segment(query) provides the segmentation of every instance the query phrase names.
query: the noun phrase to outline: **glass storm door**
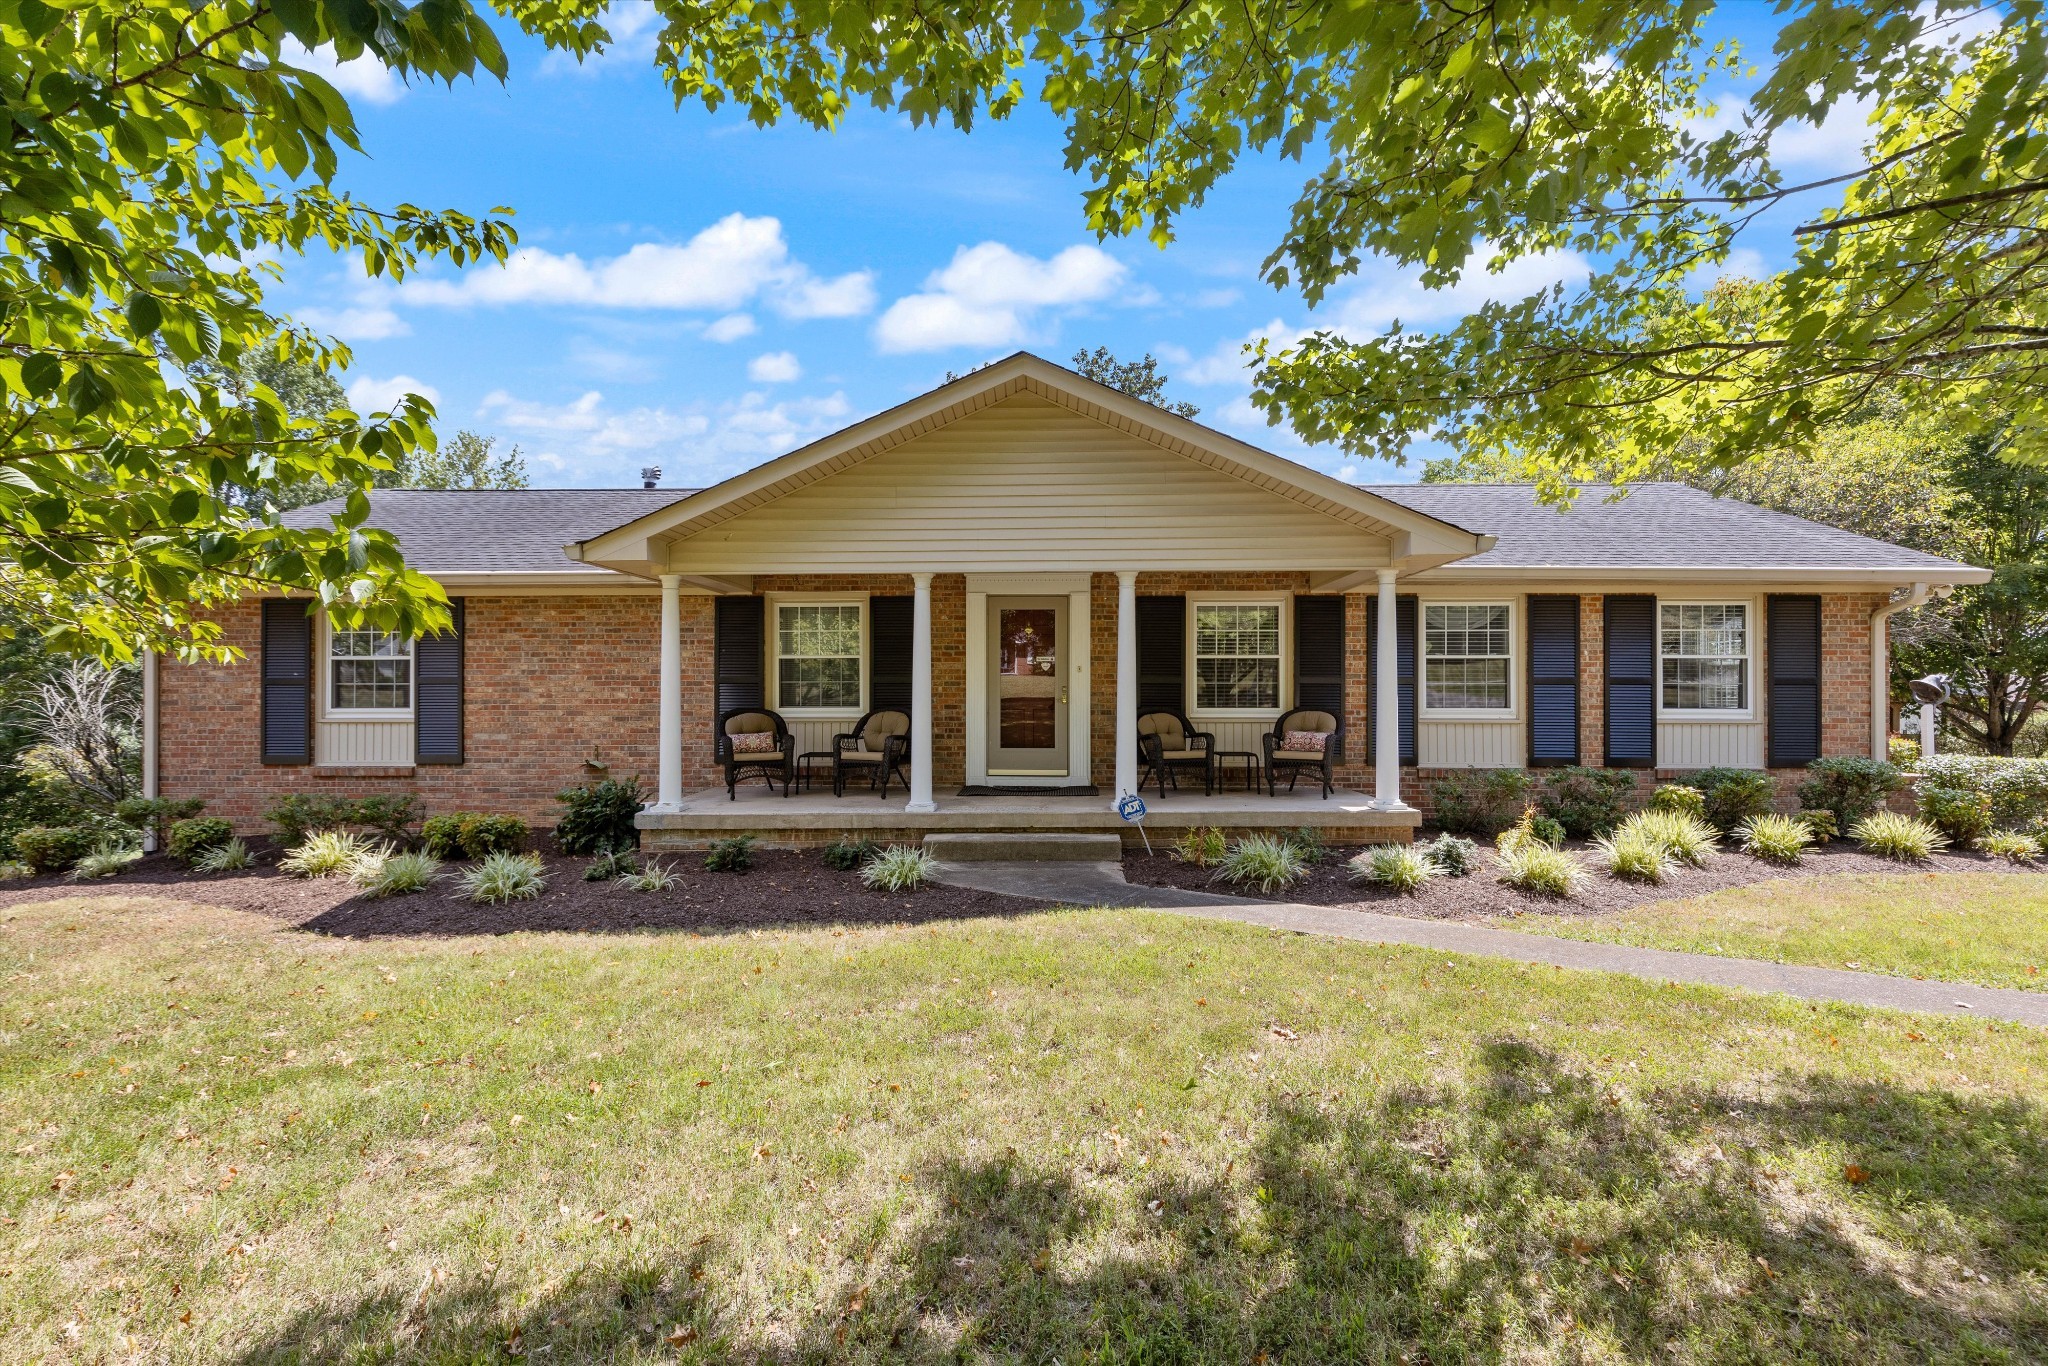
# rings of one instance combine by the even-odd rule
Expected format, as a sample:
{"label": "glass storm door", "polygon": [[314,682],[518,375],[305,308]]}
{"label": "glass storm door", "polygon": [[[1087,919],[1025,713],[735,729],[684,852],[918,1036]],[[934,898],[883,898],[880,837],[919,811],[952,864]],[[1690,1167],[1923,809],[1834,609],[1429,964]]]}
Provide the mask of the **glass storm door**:
{"label": "glass storm door", "polygon": [[1049,777],[1068,775],[1068,699],[1067,695],[1068,601],[1065,597],[989,599],[990,669],[987,770],[990,776]]}

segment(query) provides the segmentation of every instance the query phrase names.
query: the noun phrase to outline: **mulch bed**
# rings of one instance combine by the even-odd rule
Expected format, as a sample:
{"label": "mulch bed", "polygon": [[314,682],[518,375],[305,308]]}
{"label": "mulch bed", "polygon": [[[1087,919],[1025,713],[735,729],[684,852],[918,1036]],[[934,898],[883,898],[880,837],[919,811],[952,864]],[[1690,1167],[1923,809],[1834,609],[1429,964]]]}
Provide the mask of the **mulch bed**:
{"label": "mulch bed", "polygon": [[[1527,894],[1499,884],[1489,865],[1464,878],[1438,878],[1413,896],[1350,882],[1345,865],[1357,848],[1332,848],[1306,881],[1274,895],[1273,900],[1346,907],[1432,919],[1475,920],[1529,913],[1598,916],[1657,901],[1679,899],[1764,881],[1865,873],[2015,872],[2027,870],[1978,853],[1944,852],[1925,865],[1908,865],[1862,852],[1839,840],[1809,851],[1798,865],[1783,868],[1739,853],[1718,852],[1703,869],[1686,868],[1657,886],[1622,881],[1602,872],[1589,846],[1575,841],[1567,846],[1581,855],[1593,877],[1576,897],[1560,900]],[[1197,869],[1164,854],[1125,856],[1123,870],[1131,883],[1257,897],[1259,893],[1212,881],[1213,869]],[[1491,853],[1482,840],[1482,858],[1490,861]]]}
{"label": "mulch bed", "polygon": [[434,936],[550,931],[594,932],[680,930],[709,934],[742,930],[914,924],[956,918],[1025,914],[1041,907],[1037,901],[943,886],[930,886],[911,893],[884,894],[864,887],[857,874],[829,868],[818,851],[759,850],[748,874],[717,873],[701,868],[701,855],[663,858],[683,879],[671,892],[634,892],[617,883],[582,881],[586,860],[546,856],[548,887],[538,899],[491,906],[473,904],[454,892],[452,880],[424,893],[381,899],[364,898],[345,879],[297,879],[266,865],[239,874],[189,874],[162,857],[144,859],[134,870],[108,880],[82,883],[51,876],[0,883],[0,908],[62,896],[165,896],[264,915],[297,928],[341,937]]}

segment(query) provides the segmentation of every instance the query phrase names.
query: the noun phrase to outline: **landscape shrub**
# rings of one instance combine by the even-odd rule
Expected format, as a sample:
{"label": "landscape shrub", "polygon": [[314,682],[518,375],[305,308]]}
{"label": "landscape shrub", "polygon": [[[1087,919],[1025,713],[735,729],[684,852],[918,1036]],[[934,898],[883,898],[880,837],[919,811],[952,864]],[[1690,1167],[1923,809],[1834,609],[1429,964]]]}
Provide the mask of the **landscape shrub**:
{"label": "landscape shrub", "polygon": [[1993,823],[1997,828],[2028,829],[2048,818],[2048,759],[2005,758],[1992,756],[1941,755],[1918,766],[1923,785],[1980,793],[1990,797]]}
{"label": "landscape shrub", "polygon": [[880,846],[873,840],[863,837],[848,838],[843,837],[824,848],[823,858],[829,867],[842,871],[853,871],[858,869],[880,852]]}
{"label": "landscape shrub", "polygon": [[658,892],[671,890],[681,883],[681,876],[668,865],[656,859],[648,862],[644,868],[624,874],[620,883],[629,890],[637,892]]}
{"label": "landscape shrub", "polygon": [[338,802],[346,824],[356,826],[401,850],[410,847],[413,842],[411,828],[418,816],[418,798],[412,794],[381,795]]}
{"label": "landscape shrub", "polygon": [[1420,846],[1434,865],[1445,875],[1454,878],[1467,876],[1478,870],[1481,860],[1479,846],[1471,839],[1444,833],[1436,839]]}
{"label": "landscape shrub", "polygon": [[204,799],[128,798],[115,804],[113,814],[120,820],[136,830],[153,836],[157,849],[166,849],[170,829],[176,823],[199,815],[206,805]]}
{"label": "landscape shrub", "polygon": [[861,878],[864,884],[876,890],[893,893],[914,890],[932,882],[936,875],[938,862],[935,856],[919,847],[904,845],[892,845],[875,854],[861,868]]}
{"label": "landscape shrub", "polygon": [[1858,756],[1840,756],[1816,759],[1806,766],[1810,777],[1798,788],[1798,797],[1803,809],[1831,812],[1838,830],[1848,828],[1884,806],[1888,797],[1906,785],[1905,775],[1891,763]]}
{"label": "landscape shrub", "polygon": [[1898,813],[1882,811],[1865,818],[1851,833],[1865,851],[1898,861],[1921,863],[1928,861],[1936,851],[1948,845],[1947,837],[1926,822]]}
{"label": "landscape shrub", "polygon": [[25,863],[15,860],[0,861],[0,881],[9,881],[34,876],[34,870]]}
{"label": "landscape shrub", "polygon": [[280,870],[297,877],[316,878],[335,876],[352,876],[362,861],[380,856],[384,850],[359,836],[342,829],[313,830],[279,861]]}
{"label": "landscape shrub", "polygon": [[15,833],[14,844],[17,857],[37,873],[46,875],[66,871],[92,852],[100,837],[99,832],[87,826],[28,827]]}
{"label": "landscape shrub", "polygon": [[1705,818],[1723,833],[1732,832],[1752,818],[1770,812],[1774,796],[1774,789],[1770,777],[1760,770],[1729,767],[1712,767],[1689,774],[1685,784],[1701,792],[1705,806]]}
{"label": "landscape shrub", "polygon": [[1675,812],[1705,819],[1706,811],[1705,797],[1697,788],[1675,783],[1667,783],[1655,788],[1647,805],[1650,810]]}
{"label": "landscape shrub", "polygon": [[752,867],[755,840],[752,835],[741,834],[711,841],[703,866],[710,871],[745,873]]}
{"label": "landscape shrub", "polygon": [[1582,840],[1609,833],[1625,817],[1628,798],[1634,794],[1636,781],[1633,771],[1570,765],[1547,772],[1539,799],[1545,814],[1556,820],[1568,836]]}
{"label": "landscape shrub", "polygon": [[252,866],[254,861],[246,843],[238,838],[230,838],[224,843],[215,845],[200,852],[191,865],[197,871],[208,873],[219,873],[244,870]]}
{"label": "landscape shrub", "polygon": [[1213,878],[1235,886],[1248,886],[1269,894],[1299,882],[1308,875],[1308,867],[1297,846],[1285,839],[1257,835],[1241,837],[1229,847]]}
{"label": "landscape shrub", "polygon": [[1222,830],[1210,825],[1186,829],[1175,843],[1171,851],[1176,858],[1194,867],[1205,868],[1212,866],[1223,858],[1227,849],[1227,839]]}
{"label": "landscape shrub", "polygon": [[589,882],[613,880],[639,872],[639,865],[636,857],[632,851],[606,847],[598,852],[584,870],[583,880]]}
{"label": "landscape shrub", "polygon": [[2042,851],[2040,842],[2033,836],[2019,831],[1999,830],[1985,835],[1979,842],[1980,848],[1987,854],[2017,864],[2032,864],[2040,858]]}
{"label": "landscape shrub", "polygon": [[359,862],[352,875],[354,881],[372,898],[418,893],[426,889],[439,876],[441,861],[422,851],[402,851],[368,856]]}
{"label": "landscape shrub", "polygon": [[1798,863],[1805,849],[1813,840],[1812,832],[1807,822],[1792,816],[1777,814],[1767,814],[1752,818],[1737,833],[1742,851],[1765,861],[1787,865]]}
{"label": "landscape shrub", "polygon": [[1986,792],[1927,785],[1920,788],[1917,794],[1917,804],[1921,818],[1943,833],[1954,845],[1967,848],[1993,829],[1992,798]]}
{"label": "landscape shrub", "polygon": [[1506,852],[1527,842],[1538,842],[1554,848],[1562,845],[1565,837],[1562,825],[1553,818],[1539,814],[1533,805],[1526,808],[1517,822],[1495,837],[1496,850]]}
{"label": "landscape shrub", "polygon": [[481,904],[500,904],[511,901],[537,898],[547,885],[541,859],[537,854],[500,851],[492,853],[462,871],[459,879],[462,892],[470,901]]}
{"label": "landscape shrub", "polygon": [[74,880],[92,880],[110,877],[126,870],[142,857],[141,849],[102,840],[87,854],[76,862],[68,875]]}
{"label": "landscape shrub", "polygon": [[1492,837],[1515,823],[1528,803],[1535,782],[1523,768],[1456,772],[1435,783],[1431,789],[1436,824],[1441,831]]}
{"label": "landscape shrub", "polygon": [[1618,827],[1614,832],[1595,841],[1595,846],[1608,872],[1619,879],[1655,884],[1662,884],[1674,870],[1674,861],[1664,846],[1638,829],[1628,830]]}
{"label": "landscape shrub", "polygon": [[295,793],[282,797],[262,817],[278,829],[278,842],[288,848],[297,846],[316,831],[353,829],[372,834],[399,848],[412,843],[411,828],[417,816],[418,798],[411,794],[363,797],[311,797]]}
{"label": "landscape shrub", "polygon": [[1321,832],[1314,827],[1300,826],[1284,835],[1285,840],[1296,849],[1305,864],[1314,865],[1323,861],[1327,853],[1327,848]]}
{"label": "landscape shrub", "polygon": [[1589,880],[1586,870],[1577,858],[1567,852],[1531,838],[1519,843],[1512,849],[1499,852],[1496,859],[1499,881],[1508,886],[1534,894],[1559,898],[1570,897]]}
{"label": "landscape shrub", "polygon": [[1921,745],[1917,739],[1891,735],[1887,741],[1887,757],[1892,764],[1905,772],[1918,772],[1921,761]]}
{"label": "landscape shrub", "polygon": [[1442,875],[1442,871],[1423,848],[1410,844],[1387,844],[1364,850],[1349,860],[1347,867],[1352,881],[1381,886],[1396,892],[1412,895],[1418,893],[1432,880]]}
{"label": "landscape shrub", "polygon": [[449,859],[460,857],[479,859],[498,853],[519,853],[525,848],[530,833],[523,819],[515,815],[457,812],[427,818],[422,824],[421,834],[425,851],[438,858]]}
{"label": "landscape shrub", "polygon": [[637,848],[640,836],[633,819],[645,803],[646,794],[637,775],[629,780],[608,779],[558,792],[555,799],[566,808],[553,832],[563,852],[575,856],[591,855],[605,849]]}
{"label": "landscape shrub", "polygon": [[170,826],[165,851],[173,860],[188,867],[194,864],[199,855],[226,842],[234,836],[231,823],[224,818],[195,816],[178,820]]}
{"label": "landscape shrub", "polygon": [[1840,836],[1842,827],[1832,811],[1821,809],[1802,810],[1796,817],[1807,829],[1814,843],[1826,844]]}
{"label": "landscape shrub", "polygon": [[1652,809],[1632,814],[1617,830],[1616,834],[1642,838],[1653,842],[1675,861],[1704,868],[1708,857],[1717,849],[1718,833],[1701,817],[1687,812],[1659,809]]}
{"label": "landscape shrub", "polygon": [[313,798],[295,793],[284,796],[263,814],[263,819],[277,828],[277,841],[287,848],[296,847],[315,831],[340,828],[346,824],[344,808],[347,803],[329,798]]}

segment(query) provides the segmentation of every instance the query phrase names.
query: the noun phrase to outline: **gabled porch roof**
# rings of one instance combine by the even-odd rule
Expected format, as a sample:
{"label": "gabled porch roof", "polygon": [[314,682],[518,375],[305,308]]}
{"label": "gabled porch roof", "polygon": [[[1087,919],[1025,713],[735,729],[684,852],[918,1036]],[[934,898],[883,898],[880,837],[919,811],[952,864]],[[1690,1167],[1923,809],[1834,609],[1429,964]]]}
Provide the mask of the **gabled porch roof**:
{"label": "gabled porch roof", "polygon": [[[1182,483],[1216,487],[1225,480],[1242,490],[1246,508],[1286,509],[1299,527],[1322,529],[1324,565],[1288,556],[1301,548],[1299,537],[1275,536],[1270,567],[1323,568],[1332,587],[1337,566],[1358,573],[1385,566],[1407,573],[1452,562],[1490,549],[1495,538],[1360,489],[1092,381],[1034,355],[1021,352],[798,450],[662,507],[601,535],[563,547],[570,559],[644,577],[677,571],[721,587],[719,578],[782,569],[755,550],[717,548],[740,537],[716,530],[874,459],[1003,405],[1035,404],[1106,428],[1120,437],[1118,452],[1093,461],[1092,468],[1143,461],[1163,501]],[[920,527],[889,536],[862,569],[955,567],[936,546],[919,545]],[[1030,521],[990,497],[989,514],[1005,513],[1008,539],[982,538],[1023,562],[1033,551]],[[1191,522],[1184,537],[1187,569],[1213,562],[1216,541]],[[1104,544],[1096,568],[1125,567],[1115,544]],[[969,473],[979,456],[970,448],[942,470]],[[1161,455],[1186,460],[1185,474],[1171,459],[1159,466]]]}

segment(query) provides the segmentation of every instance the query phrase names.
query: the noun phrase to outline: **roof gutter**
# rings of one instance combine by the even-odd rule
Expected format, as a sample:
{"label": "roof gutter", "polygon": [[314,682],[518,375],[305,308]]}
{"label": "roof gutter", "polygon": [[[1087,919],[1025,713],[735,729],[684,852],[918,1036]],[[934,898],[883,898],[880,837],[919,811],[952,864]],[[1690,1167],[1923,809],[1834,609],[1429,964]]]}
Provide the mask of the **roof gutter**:
{"label": "roof gutter", "polygon": [[1872,611],[1870,619],[1871,664],[1871,757],[1881,762],[1889,759],[1889,654],[1888,621],[1896,613],[1920,606],[1933,599],[1946,598],[1953,590],[1953,585],[1920,582],[1913,584],[1905,597],[1886,602]]}

